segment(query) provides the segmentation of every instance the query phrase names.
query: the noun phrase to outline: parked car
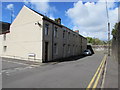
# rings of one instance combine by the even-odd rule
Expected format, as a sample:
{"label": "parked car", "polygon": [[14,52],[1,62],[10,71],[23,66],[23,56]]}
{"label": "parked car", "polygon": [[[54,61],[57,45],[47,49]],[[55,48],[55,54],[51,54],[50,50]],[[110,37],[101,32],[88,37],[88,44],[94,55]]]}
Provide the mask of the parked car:
{"label": "parked car", "polygon": [[88,56],[88,55],[92,55],[92,52],[88,49],[84,51],[83,54],[83,55]]}

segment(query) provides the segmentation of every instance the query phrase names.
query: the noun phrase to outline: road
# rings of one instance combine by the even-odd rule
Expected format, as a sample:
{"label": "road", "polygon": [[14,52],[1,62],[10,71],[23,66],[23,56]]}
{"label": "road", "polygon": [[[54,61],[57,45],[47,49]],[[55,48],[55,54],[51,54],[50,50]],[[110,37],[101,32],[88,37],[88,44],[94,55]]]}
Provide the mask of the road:
{"label": "road", "polygon": [[31,65],[27,64],[25,64],[9,62],[7,60],[3,59],[2,64],[3,64],[2,73],[2,87],[5,88],[86,88],[90,82],[95,73],[99,66],[102,60],[105,55],[104,52],[97,52],[97,53],[91,56],[89,56],[75,60],[67,61],[63,62],[59,62],[42,65],[33,67]]}

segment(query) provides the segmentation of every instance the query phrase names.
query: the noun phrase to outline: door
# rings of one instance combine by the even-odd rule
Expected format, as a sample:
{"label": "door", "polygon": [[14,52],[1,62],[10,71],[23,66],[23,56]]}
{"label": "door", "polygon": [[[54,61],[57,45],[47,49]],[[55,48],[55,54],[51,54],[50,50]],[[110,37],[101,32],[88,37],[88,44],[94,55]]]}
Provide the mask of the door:
{"label": "door", "polygon": [[73,57],[74,55],[74,44],[73,46]]}
{"label": "door", "polygon": [[49,61],[48,60],[48,42],[45,42],[45,62]]}
{"label": "door", "polygon": [[63,59],[65,56],[65,44],[63,44]]}

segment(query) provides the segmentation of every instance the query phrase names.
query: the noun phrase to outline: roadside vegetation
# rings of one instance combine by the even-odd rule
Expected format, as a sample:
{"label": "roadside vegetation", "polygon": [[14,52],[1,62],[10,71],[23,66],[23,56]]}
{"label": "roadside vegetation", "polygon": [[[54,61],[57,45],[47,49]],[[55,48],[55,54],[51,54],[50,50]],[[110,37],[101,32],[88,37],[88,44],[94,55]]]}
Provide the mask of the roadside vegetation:
{"label": "roadside vegetation", "polygon": [[86,36],[87,40],[87,43],[94,45],[105,45],[109,42],[106,41],[103,41],[97,38],[87,37]]}
{"label": "roadside vegetation", "polygon": [[[87,43],[94,45],[107,45],[108,43],[108,41],[103,41],[97,38],[87,37],[86,36],[87,40]],[[117,22],[112,30],[111,35],[112,33],[113,37],[112,40],[109,41],[111,45],[113,39],[116,40],[118,31],[118,26],[120,25],[120,21],[118,24]]]}
{"label": "roadside vegetation", "polygon": [[[112,30],[112,36],[113,34],[112,43],[112,55],[114,60],[119,61],[119,59],[120,57],[119,58],[120,54],[119,56],[120,51],[120,47],[119,49],[120,43],[120,30],[119,32],[120,28],[120,21],[118,24],[117,22]],[[120,62],[119,62],[119,63],[120,63]]]}
{"label": "roadside vegetation", "polygon": [[120,21],[118,24],[117,22],[112,30],[113,39],[114,38],[118,37],[117,36],[118,30],[118,26],[120,25]]}

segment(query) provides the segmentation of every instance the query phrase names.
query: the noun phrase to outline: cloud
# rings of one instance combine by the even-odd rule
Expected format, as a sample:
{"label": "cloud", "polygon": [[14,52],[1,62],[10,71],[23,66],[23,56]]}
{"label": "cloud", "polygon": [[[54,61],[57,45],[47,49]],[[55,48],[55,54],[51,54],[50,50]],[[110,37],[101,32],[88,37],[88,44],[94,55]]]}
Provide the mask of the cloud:
{"label": "cloud", "polygon": [[14,10],[14,4],[9,4],[6,6],[6,10],[7,8],[8,10],[12,11],[12,17],[15,17]]}
{"label": "cloud", "polygon": [[49,18],[53,20],[55,19],[52,14],[51,16],[50,14]]}
{"label": "cloud", "polygon": [[[54,18],[53,13],[57,11],[55,7],[49,5],[49,0],[40,0],[39,2],[39,0],[35,2],[34,0],[24,0],[24,2],[25,4],[30,6],[31,8],[36,10],[41,13],[51,18],[52,17],[52,20]],[[53,16],[51,16],[51,15],[52,15]]]}
{"label": "cloud", "polygon": [[14,5],[13,4],[9,4],[5,7],[9,10],[14,9]]}
{"label": "cloud", "polygon": [[[89,36],[97,38],[104,40],[107,40],[107,22],[106,7],[106,3],[100,0],[96,3],[92,2],[93,3],[87,2],[84,4],[83,5],[82,1],[78,1],[76,4],[75,2],[73,8],[69,8],[66,12],[67,15],[71,20],[74,25],[73,29],[76,30],[76,29],[78,30],[79,29],[80,30],[80,34],[84,35],[85,36]],[[118,8],[114,8],[116,9],[109,9],[109,15],[111,26],[111,31],[113,27],[118,20]],[[108,2],[108,8],[113,8],[114,6],[114,2]]]}
{"label": "cloud", "polygon": [[34,8],[42,13],[47,13],[49,9],[50,5],[49,7],[48,0],[45,0],[45,2],[32,2],[35,0],[30,0],[32,6],[33,4],[33,7],[36,7]]}

